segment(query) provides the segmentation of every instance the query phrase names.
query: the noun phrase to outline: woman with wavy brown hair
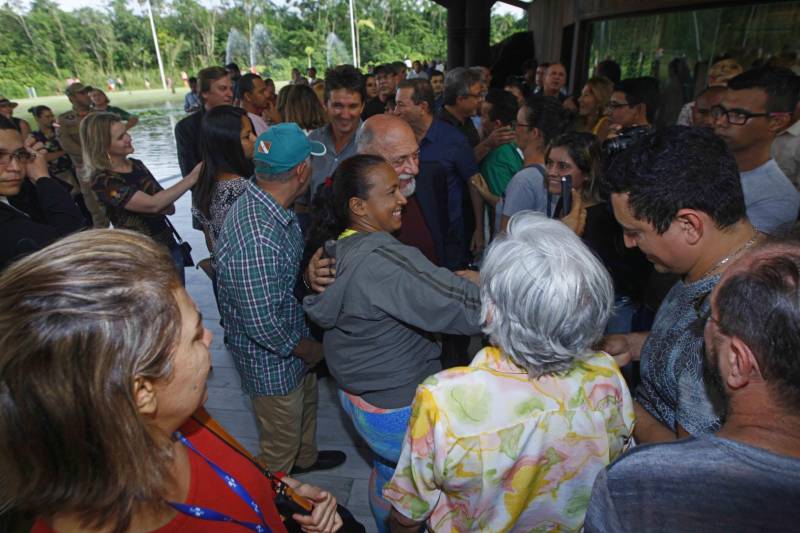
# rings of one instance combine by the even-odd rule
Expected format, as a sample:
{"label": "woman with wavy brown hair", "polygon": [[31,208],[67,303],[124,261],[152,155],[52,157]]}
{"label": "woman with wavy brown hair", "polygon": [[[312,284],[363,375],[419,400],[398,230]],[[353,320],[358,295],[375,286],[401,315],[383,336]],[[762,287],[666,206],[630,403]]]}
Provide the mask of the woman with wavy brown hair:
{"label": "woman with wavy brown hair", "polygon": [[579,122],[578,131],[582,131],[589,132],[595,135],[602,141],[607,137],[609,130],[609,126],[608,119],[606,115],[606,107],[609,101],[614,88],[613,83],[607,78],[601,76],[591,78],[587,81],[582,90],[578,99],[578,108]]}
{"label": "woman with wavy brown hair", "polygon": [[[202,532],[287,531],[274,502],[273,484],[248,459],[233,450],[195,414],[206,400],[211,338],[190,296],[181,286],[167,250],[149,238],[131,231],[95,230],[71,235],[11,265],[0,277],[0,470],[0,509],[12,509],[36,517],[32,532]],[[283,478],[295,491],[312,501],[312,514],[292,517],[311,531],[335,531],[341,524],[334,497],[322,490]]]}

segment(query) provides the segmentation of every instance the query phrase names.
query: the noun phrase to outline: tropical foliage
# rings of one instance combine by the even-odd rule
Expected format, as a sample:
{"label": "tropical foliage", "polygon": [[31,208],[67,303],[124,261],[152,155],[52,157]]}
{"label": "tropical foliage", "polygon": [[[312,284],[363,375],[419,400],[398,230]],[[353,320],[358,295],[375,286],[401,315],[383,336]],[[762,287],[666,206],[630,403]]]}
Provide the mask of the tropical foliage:
{"label": "tropical foliage", "polygon": [[[205,66],[235,61],[244,68],[254,63],[260,71],[278,79],[288,79],[292,67],[304,68],[311,64],[321,71],[330,63],[352,62],[348,0],[223,0],[211,8],[197,0],[151,0],[166,75],[180,83],[180,71],[193,73]],[[34,0],[28,4],[20,0],[9,0],[0,10],[0,93],[10,97],[24,97],[27,87],[35,87],[40,96],[63,90],[66,78],[77,76],[84,82],[103,86],[108,78],[123,78],[126,87],[142,87],[146,78],[156,86],[157,65],[146,8],[142,1],[108,0],[106,6],[64,11],[52,0]],[[356,0],[361,65],[399,59],[444,59],[446,55],[446,9],[429,0]],[[506,15],[492,17],[492,43],[525,28],[528,22]]]}

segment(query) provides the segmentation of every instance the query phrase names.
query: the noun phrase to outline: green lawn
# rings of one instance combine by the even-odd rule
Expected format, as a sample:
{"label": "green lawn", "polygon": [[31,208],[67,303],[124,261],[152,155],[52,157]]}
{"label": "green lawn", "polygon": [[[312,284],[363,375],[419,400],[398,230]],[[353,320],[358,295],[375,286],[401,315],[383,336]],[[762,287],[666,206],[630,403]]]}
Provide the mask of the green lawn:
{"label": "green lawn", "polygon": [[[142,90],[115,92],[105,92],[113,105],[125,109],[145,106],[156,102],[173,101],[182,102],[188,89],[182,88],[176,89],[175,94],[161,89]],[[27,110],[31,107],[37,105],[45,105],[51,108],[56,115],[72,108],[66,95],[56,95],[30,99],[12,99],[20,104],[15,110],[15,116],[31,121],[32,117]]]}

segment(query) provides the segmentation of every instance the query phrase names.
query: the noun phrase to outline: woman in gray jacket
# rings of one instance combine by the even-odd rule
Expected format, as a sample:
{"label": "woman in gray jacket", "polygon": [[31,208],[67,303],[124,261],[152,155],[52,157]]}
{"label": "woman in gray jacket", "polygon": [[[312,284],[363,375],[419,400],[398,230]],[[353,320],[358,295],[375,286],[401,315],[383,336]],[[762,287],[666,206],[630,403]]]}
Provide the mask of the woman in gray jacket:
{"label": "woman in gray jacket", "polygon": [[356,155],[342,162],[329,182],[315,195],[308,245],[313,250],[327,241],[326,250],[336,257],[336,279],[323,293],[304,298],[304,309],[309,317],[325,330],[323,345],[327,364],[340,389],[340,399],[358,431],[377,455],[373,463],[370,502],[379,530],[388,531],[387,520],[390,507],[381,494],[384,483],[390,479],[399,456],[416,388],[424,379],[440,370],[441,345],[432,337],[437,332],[474,336],[480,332],[480,302],[478,285],[430,263],[418,249],[402,244],[390,234],[400,229],[405,198],[400,191],[398,177],[390,165],[378,156]]}

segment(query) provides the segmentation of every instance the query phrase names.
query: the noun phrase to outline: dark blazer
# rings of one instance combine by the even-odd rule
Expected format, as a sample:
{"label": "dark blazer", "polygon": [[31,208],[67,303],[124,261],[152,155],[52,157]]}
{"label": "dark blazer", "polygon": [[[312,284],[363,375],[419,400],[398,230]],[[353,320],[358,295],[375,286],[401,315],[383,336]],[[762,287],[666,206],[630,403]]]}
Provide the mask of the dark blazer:
{"label": "dark blazer", "polygon": [[452,268],[453,261],[447,256],[446,237],[448,230],[448,203],[447,176],[443,167],[435,161],[419,161],[419,172],[416,178],[415,194],[429,230],[435,246],[437,257],[441,266]]}
{"label": "dark blazer", "polygon": [[42,177],[33,186],[28,180],[19,195],[9,199],[12,207],[0,201],[0,271],[17,258],[40,249],[61,237],[84,228],[84,217],[65,187],[54,178]]}
{"label": "dark blazer", "polygon": [[202,109],[201,110],[191,114],[177,123],[175,127],[175,135],[178,160],[182,176],[186,176],[201,161],[202,157],[200,142],[201,134],[201,124],[204,113]]}

